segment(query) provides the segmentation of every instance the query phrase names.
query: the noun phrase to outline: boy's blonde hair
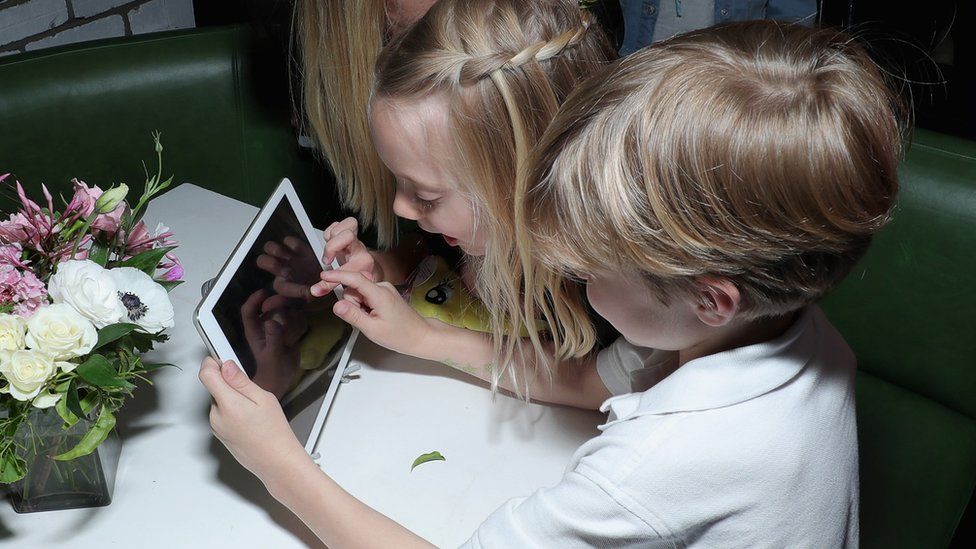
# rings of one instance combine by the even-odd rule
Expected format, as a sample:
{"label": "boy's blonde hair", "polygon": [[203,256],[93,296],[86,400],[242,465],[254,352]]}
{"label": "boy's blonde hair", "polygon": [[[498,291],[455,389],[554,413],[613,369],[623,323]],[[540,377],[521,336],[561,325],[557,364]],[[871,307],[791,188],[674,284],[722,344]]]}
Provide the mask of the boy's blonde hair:
{"label": "boy's blonde hair", "polygon": [[[567,101],[537,148],[525,200],[519,249],[552,270],[566,273],[631,272],[642,273],[661,297],[697,295],[701,276],[724,276],[734,282],[743,297],[743,319],[781,315],[815,301],[835,287],[865,252],[873,234],[887,222],[898,187],[896,168],[900,159],[899,102],[864,49],[843,33],[768,21],[731,24],[681,35],[636,53],[583,84]],[[535,272],[530,263],[525,276],[536,306],[548,308],[544,273]]]}
{"label": "boy's blonde hair", "polygon": [[[492,314],[492,326],[500,367],[495,369],[495,382],[503,374],[514,347],[514,339],[507,337],[516,330],[510,311],[518,312],[522,301],[520,265],[514,253],[514,221],[519,204],[514,199],[518,172],[527,164],[527,157],[567,95],[584,78],[602,68],[614,55],[607,39],[588,11],[580,10],[575,0],[441,0],[412,28],[385,48],[378,61],[374,94],[378,97],[407,100],[441,93],[449,103],[451,141],[456,142],[455,163],[460,188],[473,202],[480,229],[488,235],[487,253],[477,264],[479,296]],[[554,277],[548,281],[559,313],[575,331],[571,339],[589,346],[594,336],[576,285]]]}
{"label": "boy's blonde hair", "polygon": [[332,168],[344,204],[358,212],[360,220],[365,226],[375,226],[379,245],[384,248],[394,242],[396,226],[392,206],[395,188],[392,175],[379,158],[372,144],[367,114],[376,59],[383,44],[387,23],[385,0],[299,0],[296,5],[294,25],[296,29],[301,60],[303,127],[310,135]]}

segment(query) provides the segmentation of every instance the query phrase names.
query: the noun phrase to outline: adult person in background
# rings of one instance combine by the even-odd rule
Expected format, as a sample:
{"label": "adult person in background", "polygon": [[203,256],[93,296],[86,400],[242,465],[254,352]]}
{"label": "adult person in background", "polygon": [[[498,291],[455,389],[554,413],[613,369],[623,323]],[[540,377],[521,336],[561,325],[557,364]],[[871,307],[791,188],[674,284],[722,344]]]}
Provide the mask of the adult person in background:
{"label": "adult person in background", "polygon": [[367,111],[376,59],[381,47],[390,37],[422,17],[437,0],[296,0],[295,24],[301,61],[302,103],[304,118],[304,129],[333,170],[344,204],[357,212],[361,224],[376,227],[378,246],[386,247],[393,243],[395,235],[395,218],[392,208],[395,186],[392,176],[380,160],[373,148],[360,146],[370,141]]}
{"label": "adult person in background", "polygon": [[620,55],[625,56],[647,45],[689,31],[726,22],[764,19],[772,19],[811,25],[817,21],[817,0],[620,0],[625,30]]}

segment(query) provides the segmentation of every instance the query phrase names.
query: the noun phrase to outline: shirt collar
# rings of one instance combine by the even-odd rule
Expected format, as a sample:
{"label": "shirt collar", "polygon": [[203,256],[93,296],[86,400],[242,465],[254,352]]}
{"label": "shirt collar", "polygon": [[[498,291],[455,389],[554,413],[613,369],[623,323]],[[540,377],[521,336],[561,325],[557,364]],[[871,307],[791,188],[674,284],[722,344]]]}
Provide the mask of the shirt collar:
{"label": "shirt collar", "polygon": [[803,310],[791,327],[775,339],[706,356],[688,362],[646,391],[612,397],[601,406],[602,412],[613,411],[611,418],[601,429],[622,421],[642,416],[707,410],[734,405],[768,393],[787,383],[800,373],[817,352],[822,313],[814,305]]}

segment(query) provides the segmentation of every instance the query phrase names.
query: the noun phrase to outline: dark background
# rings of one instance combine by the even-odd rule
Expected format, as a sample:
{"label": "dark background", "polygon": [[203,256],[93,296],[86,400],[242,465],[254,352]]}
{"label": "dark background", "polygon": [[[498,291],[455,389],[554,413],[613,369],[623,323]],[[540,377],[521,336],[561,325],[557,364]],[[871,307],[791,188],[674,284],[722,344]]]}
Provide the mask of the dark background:
{"label": "dark background", "polygon": [[[904,96],[912,103],[915,126],[976,140],[976,16],[976,3],[972,0],[929,0],[922,2],[903,3],[890,0],[819,0],[822,25],[844,27],[867,44],[875,58],[897,85],[903,87]],[[195,0],[195,17],[199,27],[248,22],[274,37],[284,54],[287,48],[293,0]],[[614,0],[604,0],[595,10],[612,34],[618,38],[623,34],[619,6]]]}

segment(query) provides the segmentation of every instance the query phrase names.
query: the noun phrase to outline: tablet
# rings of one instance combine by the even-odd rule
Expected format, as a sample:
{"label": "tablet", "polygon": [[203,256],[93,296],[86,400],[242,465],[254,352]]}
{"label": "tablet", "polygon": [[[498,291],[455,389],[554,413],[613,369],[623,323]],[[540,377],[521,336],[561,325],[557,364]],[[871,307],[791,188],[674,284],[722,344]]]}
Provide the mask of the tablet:
{"label": "tablet", "polygon": [[[297,438],[311,455],[359,332],[334,315],[332,305],[343,296],[341,286],[329,295],[317,298],[310,295],[310,286],[320,280],[324,242],[319,231],[314,229],[290,181],[284,178],[255,218],[215,279],[205,285],[205,294],[194,315],[194,321],[212,356],[221,361],[232,360],[258,385],[276,395]],[[334,261],[328,268],[339,268]]]}

